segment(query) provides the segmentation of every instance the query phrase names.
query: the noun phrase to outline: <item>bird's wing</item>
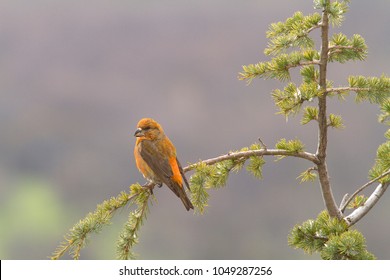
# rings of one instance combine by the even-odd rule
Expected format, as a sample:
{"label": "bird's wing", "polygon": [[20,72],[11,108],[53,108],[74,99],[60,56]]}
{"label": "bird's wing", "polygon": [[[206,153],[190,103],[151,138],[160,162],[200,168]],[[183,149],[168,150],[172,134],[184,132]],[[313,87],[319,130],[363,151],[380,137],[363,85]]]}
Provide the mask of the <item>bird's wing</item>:
{"label": "bird's wing", "polygon": [[150,141],[143,141],[142,146],[140,150],[140,154],[143,159],[149,166],[155,174],[157,176],[162,180],[162,182],[166,184],[166,182],[171,176],[172,178],[173,173],[172,169],[170,165],[168,156],[164,155],[160,150],[156,148],[155,144]]}
{"label": "bird's wing", "polygon": [[187,188],[190,189],[189,186],[189,184],[186,177],[185,176],[184,171],[178,159],[176,157],[176,160],[178,164],[179,169],[184,182]]}

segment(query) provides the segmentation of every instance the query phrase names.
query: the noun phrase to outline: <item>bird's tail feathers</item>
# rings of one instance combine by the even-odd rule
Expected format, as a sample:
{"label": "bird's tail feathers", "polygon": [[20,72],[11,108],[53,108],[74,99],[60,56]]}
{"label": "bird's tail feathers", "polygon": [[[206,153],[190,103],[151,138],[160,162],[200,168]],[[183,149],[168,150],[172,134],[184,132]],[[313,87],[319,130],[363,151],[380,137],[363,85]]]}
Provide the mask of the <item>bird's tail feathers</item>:
{"label": "bird's tail feathers", "polygon": [[194,207],[191,202],[186,193],[184,188],[180,185],[176,183],[171,184],[167,185],[176,195],[176,196],[180,198],[184,205],[188,212],[190,209],[194,209]]}
{"label": "bird's tail feathers", "polygon": [[[194,207],[189,199],[185,193],[184,193],[180,196],[180,198],[182,201],[187,211],[191,210],[189,209],[194,209]],[[184,192],[184,189],[183,191]]]}

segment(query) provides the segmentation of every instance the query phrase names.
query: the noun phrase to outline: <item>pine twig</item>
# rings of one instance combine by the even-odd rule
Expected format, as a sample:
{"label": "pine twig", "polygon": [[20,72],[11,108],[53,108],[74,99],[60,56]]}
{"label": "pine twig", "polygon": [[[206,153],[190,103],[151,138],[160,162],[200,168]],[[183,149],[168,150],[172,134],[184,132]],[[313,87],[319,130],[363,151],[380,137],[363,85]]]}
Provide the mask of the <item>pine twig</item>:
{"label": "pine twig", "polygon": [[347,87],[326,88],[325,93],[339,92],[350,91],[358,92],[361,91],[368,91],[371,89],[369,88],[352,87],[345,86]]}
{"label": "pine twig", "polygon": [[267,147],[264,143],[261,138],[258,138],[258,142],[259,141],[262,148],[266,151],[267,149]]}

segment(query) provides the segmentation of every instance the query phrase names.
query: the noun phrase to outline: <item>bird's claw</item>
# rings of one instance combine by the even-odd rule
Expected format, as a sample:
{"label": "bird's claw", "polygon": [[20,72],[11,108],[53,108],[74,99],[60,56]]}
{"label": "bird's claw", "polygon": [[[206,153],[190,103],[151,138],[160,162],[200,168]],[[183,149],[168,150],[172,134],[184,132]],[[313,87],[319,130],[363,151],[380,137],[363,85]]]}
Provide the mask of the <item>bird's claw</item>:
{"label": "bird's claw", "polygon": [[[141,186],[148,189],[149,189],[150,192],[153,196],[153,190],[156,185],[155,183],[147,183]],[[161,187],[162,184],[158,184],[157,186]]]}

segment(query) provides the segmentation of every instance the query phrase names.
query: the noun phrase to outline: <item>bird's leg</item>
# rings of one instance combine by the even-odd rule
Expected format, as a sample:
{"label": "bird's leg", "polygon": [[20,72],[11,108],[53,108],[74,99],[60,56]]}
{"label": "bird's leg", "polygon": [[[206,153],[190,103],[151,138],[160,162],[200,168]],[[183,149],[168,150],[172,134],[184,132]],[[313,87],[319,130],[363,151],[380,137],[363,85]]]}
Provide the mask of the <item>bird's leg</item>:
{"label": "bird's leg", "polygon": [[[151,182],[147,182],[149,183],[144,183],[146,184],[142,185],[142,187],[148,188],[151,194],[153,195],[153,190],[156,185],[156,183]],[[158,184],[158,185],[160,188],[162,184]]]}

